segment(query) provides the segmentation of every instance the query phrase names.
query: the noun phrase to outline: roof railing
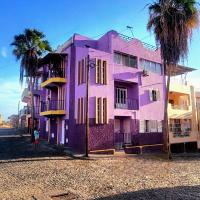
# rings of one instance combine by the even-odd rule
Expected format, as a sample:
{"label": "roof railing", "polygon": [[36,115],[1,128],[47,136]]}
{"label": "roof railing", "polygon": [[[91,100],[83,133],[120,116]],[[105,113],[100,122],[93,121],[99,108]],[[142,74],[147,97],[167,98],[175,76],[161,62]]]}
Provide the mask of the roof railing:
{"label": "roof railing", "polygon": [[[150,50],[155,51],[159,48],[157,47],[142,41],[141,42],[145,48],[149,49]],[[119,36],[123,39],[129,42],[130,41],[134,39],[134,38],[120,33]]]}

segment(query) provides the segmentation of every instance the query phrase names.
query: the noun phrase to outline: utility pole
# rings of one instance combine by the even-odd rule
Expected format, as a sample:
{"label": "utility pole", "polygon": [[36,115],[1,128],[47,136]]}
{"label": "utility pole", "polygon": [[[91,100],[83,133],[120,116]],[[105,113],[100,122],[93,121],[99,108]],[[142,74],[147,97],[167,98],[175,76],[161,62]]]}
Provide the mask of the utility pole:
{"label": "utility pole", "polygon": [[90,72],[89,74],[90,70],[90,60],[89,60],[90,58],[88,54],[87,58],[86,63],[87,61],[87,70],[86,85],[86,122],[85,133],[86,131],[85,138],[85,157],[88,157],[89,155],[89,88]]}

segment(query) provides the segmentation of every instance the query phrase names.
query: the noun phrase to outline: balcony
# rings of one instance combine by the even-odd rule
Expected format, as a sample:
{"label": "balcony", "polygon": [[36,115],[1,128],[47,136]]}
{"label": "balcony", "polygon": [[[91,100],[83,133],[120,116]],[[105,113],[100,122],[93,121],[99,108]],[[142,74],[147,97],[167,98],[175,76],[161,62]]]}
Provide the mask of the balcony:
{"label": "balcony", "polygon": [[21,101],[25,103],[28,103],[30,100],[30,96],[28,88],[25,88],[23,91],[22,95],[21,96]]}
{"label": "balcony", "polygon": [[66,83],[65,73],[63,69],[59,68],[54,69],[47,71],[49,72],[43,73],[43,82],[41,83],[41,87],[46,88],[54,87],[58,85],[61,85]]}
{"label": "balcony", "polygon": [[41,106],[40,115],[43,116],[59,115],[65,115],[65,101],[63,100],[49,100],[51,101],[41,102]]}
{"label": "balcony", "polygon": [[187,105],[177,105],[171,104],[171,108],[177,110],[189,110],[189,106]]}
{"label": "balcony", "polygon": [[189,137],[191,134],[191,130],[186,130],[188,131],[184,131],[174,132],[172,133],[174,138],[180,137],[178,138],[185,137]]}
{"label": "balcony", "polygon": [[20,114],[19,112],[20,116],[22,116],[26,115],[31,114],[31,107],[27,106],[25,106],[21,111],[20,109]]}
{"label": "balcony", "polygon": [[138,110],[138,100],[136,99],[131,99],[127,98],[125,99],[116,99],[115,102],[115,108],[117,109],[121,109],[134,110]]}
{"label": "balcony", "polygon": [[33,86],[33,95],[39,95],[37,96],[41,95],[41,90],[42,92],[41,88],[41,84],[37,83],[36,82]]}

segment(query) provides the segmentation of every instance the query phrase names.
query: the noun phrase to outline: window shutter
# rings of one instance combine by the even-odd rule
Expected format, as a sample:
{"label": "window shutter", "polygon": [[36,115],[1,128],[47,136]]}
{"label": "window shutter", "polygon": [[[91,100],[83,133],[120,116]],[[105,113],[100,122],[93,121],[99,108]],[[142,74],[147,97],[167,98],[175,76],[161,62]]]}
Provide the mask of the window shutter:
{"label": "window shutter", "polygon": [[85,56],[84,63],[84,83],[86,83],[86,78],[87,74],[86,76],[87,72],[87,58]]}
{"label": "window shutter", "polygon": [[95,70],[96,78],[96,84],[98,84],[98,76],[99,68],[98,63],[98,59],[96,59],[96,72]]}
{"label": "window shutter", "polygon": [[98,124],[98,119],[99,121],[98,114],[99,114],[98,111],[98,99],[99,98],[95,97],[95,102],[96,100],[95,105],[95,113],[96,117],[95,120],[96,118],[95,123]]}
{"label": "window shutter", "polygon": [[153,100],[153,94],[152,89],[149,89],[149,98],[152,103]]}
{"label": "window shutter", "polygon": [[80,99],[81,103],[81,107],[80,105],[81,109],[80,108],[81,111],[81,124],[83,124],[83,108],[84,110],[83,103],[83,98]]}
{"label": "window shutter", "polygon": [[156,90],[156,95],[157,101],[160,101],[160,91],[158,90]]}
{"label": "window shutter", "polygon": [[78,124],[78,99],[76,99],[76,115],[75,113],[76,117],[76,124]]}
{"label": "window shutter", "polygon": [[103,84],[104,84],[104,61],[103,63],[100,59],[100,83]]}
{"label": "window shutter", "polygon": [[100,99],[100,108],[101,112],[100,110],[101,120],[101,124],[105,123],[104,122],[104,113],[105,115],[104,110],[104,104],[102,96]]}
{"label": "window shutter", "polygon": [[82,68],[83,70],[82,66],[82,62],[80,60],[80,84],[82,84],[83,79],[82,81],[83,76],[82,73],[83,73]]}
{"label": "window shutter", "polygon": [[105,119],[104,120],[107,125],[109,123],[108,112],[108,103],[107,98],[104,98],[104,107],[105,115],[104,113]]}
{"label": "window shutter", "polygon": [[82,83],[85,83],[85,59],[82,59]]}
{"label": "window shutter", "polygon": [[80,99],[78,97],[78,101],[77,114],[77,122],[79,125],[80,121]]}
{"label": "window shutter", "polygon": [[145,132],[145,121],[144,120],[140,120],[140,128],[139,126],[140,130],[139,128],[140,131],[138,132],[143,133]]}
{"label": "window shutter", "polygon": [[158,132],[162,132],[163,131],[162,128],[162,121],[158,121],[157,124],[158,122]]}
{"label": "window shutter", "polygon": [[108,85],[108,77],[109,73],[108,62],[106,61],[105,60],[106,64],[105,71],[106,69],[105,76],[105,84]]}
{"label": "window shutter", "polygon": [[157,132],[157,121],[155,120],[150,120],[150,132]]}
{"label": "window shutter", "polygon": [[78,63],[78,85],[80,85],[80,60]]}

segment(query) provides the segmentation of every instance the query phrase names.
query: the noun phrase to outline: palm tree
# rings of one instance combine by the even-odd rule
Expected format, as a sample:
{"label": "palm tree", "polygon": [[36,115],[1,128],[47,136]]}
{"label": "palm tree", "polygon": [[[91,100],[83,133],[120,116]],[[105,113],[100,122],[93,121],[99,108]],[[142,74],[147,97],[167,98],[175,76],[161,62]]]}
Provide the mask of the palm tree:
{"label": "palm tree", "polygon": [[179,62],[187,57],[188,49],[188,43],[189,39],[191,39],[194,28],[198,27],[199,17],[198,11],[196,5],[197,4],[195,0],[158,0],[149,6],[149,18],[147,28],[149,31],[153,30],[157,44],[160,46],[161,56],[163,60],[165,72],[167,76],[167,85],[165,98],[164,117],[164,124],[163,128],[164,136],[164,143],[165,151],[167,151],[170,159],[171,153],[169,143],[169,138],[168,115],[167,111],[168,107],[168,100],[169,100],[168,96],[170,84],[170,79],[171,73],[176,67]]}
{"label": "palm tree", "polygon": [[45,35],[41,32],[35,29],[25,29],[23,33],[18,35],[14,36],[14,41],[10,45],[14,46],[13,53],[17,60],[18,61],[20,61],[20,82],[22,86],[24,78],[25,77],[27,78],[26,79],[29,84],[31,95],[31,109],[32,129],[32,136],[33,138],[34,118],[35,117],[34,106],[33,87],[39,66],[39,60],[44,53],[48,51],[52,51],[48,41],[46,40],[45,39]]}

